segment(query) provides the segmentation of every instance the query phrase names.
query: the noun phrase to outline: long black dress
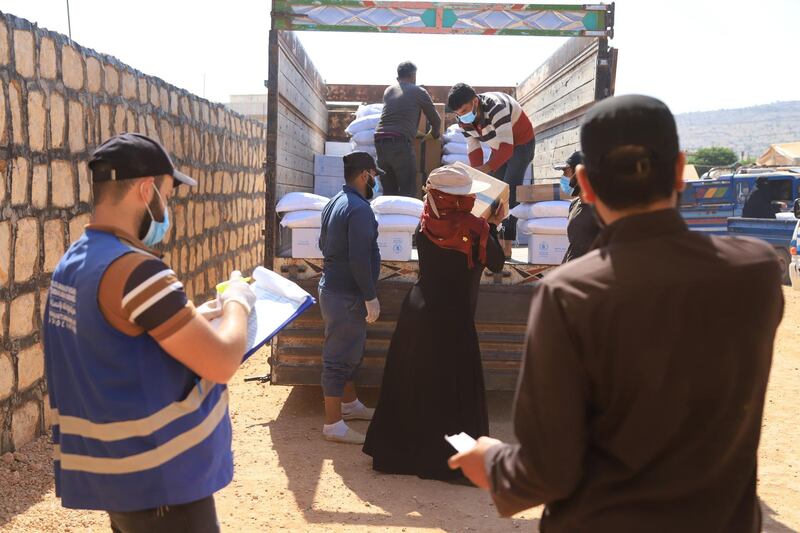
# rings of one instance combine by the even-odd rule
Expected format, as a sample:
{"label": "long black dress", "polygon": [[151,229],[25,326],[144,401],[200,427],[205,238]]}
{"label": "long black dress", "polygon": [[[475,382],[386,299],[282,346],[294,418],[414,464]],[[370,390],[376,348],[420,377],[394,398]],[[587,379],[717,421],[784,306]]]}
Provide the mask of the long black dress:
{"label": "long black dress", "polygon": [[[416,236],[419,258],[419,278],[404,300],[388,352],[379,401],[365,440],[364,452],[373,457],[373,469],[386,473],[416,475],[422,478],[449,480],[461,477],[461,472],[448,469],[447,458],[456,453],[444,439],[445,434],[454,434],[463,431],[476,438],[488,434],[488,419],[479,345],[474,319],[483,266],[478,259],[477,248],[473,250],[474,268],[469,269],[466,255],[460,252],[439,247],[418,230]],[[496,273],[503,269],[504,256],[494,224],[490,226],[485,266]]]}

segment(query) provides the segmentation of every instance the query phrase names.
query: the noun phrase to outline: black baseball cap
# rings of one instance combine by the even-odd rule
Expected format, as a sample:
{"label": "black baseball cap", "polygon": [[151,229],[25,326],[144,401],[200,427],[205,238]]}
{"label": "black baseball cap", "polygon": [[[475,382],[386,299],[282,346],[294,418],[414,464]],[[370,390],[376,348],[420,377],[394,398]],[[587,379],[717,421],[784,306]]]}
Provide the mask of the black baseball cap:
{"label": "black baseball cap", "polygon": [[575,151],[568,157],[564,163],[552,166],[555,170],[563,170],[569,167],[574,169],[577,165],[582,164],[584,160],[582,152],[578,151]]}
{"label": "black baseball cap", "polygon": [[92,171],[93,182],[124,180],[151,176],[170,175],[177,181],[176,185],[183,183],[192,186],[198,185],[196,180],[178,171],[163,146],[152,138],[136,133],[122,133],[107,140],[95,150],[89,162],[89,166]]}
{"label": "black baseball cap", "polygon": [[376,171],[379,175],[385,175],[384,171],[378,167],[372,155],[366,152],[360,151],[355,151],[348,154],[343,157],[346,176],[351,171],[372,170]]}
{"label": "black baseball cap", "polygon": [[645,178],[656,172],[669,170],[674,164],[679,152],[678,134],[674,118],[668,107],[658,99],[642,95],[626,95],[606,98],[593,106],[585,115],[580,134],[584,163],[590,173],[601,176],[605,173]]}

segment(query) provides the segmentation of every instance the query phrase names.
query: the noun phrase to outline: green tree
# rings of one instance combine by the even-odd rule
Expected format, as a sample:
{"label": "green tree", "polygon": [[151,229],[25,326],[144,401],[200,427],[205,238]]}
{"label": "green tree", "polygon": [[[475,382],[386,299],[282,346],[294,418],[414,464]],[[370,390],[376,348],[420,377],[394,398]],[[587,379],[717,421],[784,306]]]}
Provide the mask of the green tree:
{"label": "green tree", "polygon": [[688,163],[695,165],[698,174],[702,174],[714,167],[730,166],[736,163],[739,158],[735,152],[729,148],[712,146],[714,147],[701,148],[688,156]]}

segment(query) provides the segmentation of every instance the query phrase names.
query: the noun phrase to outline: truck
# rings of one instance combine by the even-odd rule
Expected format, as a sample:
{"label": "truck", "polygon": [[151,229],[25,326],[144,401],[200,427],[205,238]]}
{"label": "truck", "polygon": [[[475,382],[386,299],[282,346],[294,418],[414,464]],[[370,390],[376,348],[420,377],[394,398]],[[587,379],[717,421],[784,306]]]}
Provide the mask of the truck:
{"label": "truck", "polygon": [[800,194],[800,169],[791,167],[743,167],[710,179],[693,180],[687,181],[680,202],[680,212],[690,229],[711,234],[722,235],[730,234],[752,236],[766,241],[773,246],[780,260],[785,284],[790,282],[791,248],[791,239],[797,221],[794,215],[788,211],[780,213],[781,219],[750,219],[741,217],[744,204],[750,192],[755,188],[757,179],[765,178],[773,192],[773,200],[789,207]]}
{"label": "truck", "polygon": [[[269,48],[267,128],[267,206],[273,206],[288,191],[314,191],[314,155],[323,153],[326,141],[341,140],[343,102],[380,103],[384,85],[326,84],[295,33],[299,31],[394,33],[448,35],[482,35],[489,46],[493,35],[514,35],[521,39],[546,36],[570,37],[542,66],[528,65],[517,86],[490,88],[513,95],[532,120],[536,134],[536,152],[532,170],[536,181],[551,181],[558,176],[552,165],[563,161],[578,147],[580,118],[598,100],[613,95],[618,52],[607,43],[613,37],[614,5],[480,4],[429,2],[391,2],[351,0],[273,1]],[[514,390],[522,354],[530,299],[534,284],[554,266],[514,261],[507,263],[504,275],[483,276],[476,319],[487,390]],[[312,307],[272,340],[268,380],[277,385],[316,385],[320,384],[323,323],[318,306]],[[357,383],[361,386],[380,386],[385,358],[403,299],[417,278],[418,263],[414,261],[382,261],[378,290],[382,312],[379,320],[368,327],[364,361]],[[281,230],[273,209],[265,227],[265,265],[294,281],[314,296],[322,270],[322,259],[292,258],[288,232]],[[425,86],[435,103],[444,109],[448,87]],[[448,124],[454,122],[450,110],[443,110]],[[374,36],[376,46],[380,46],[380,35]]]}

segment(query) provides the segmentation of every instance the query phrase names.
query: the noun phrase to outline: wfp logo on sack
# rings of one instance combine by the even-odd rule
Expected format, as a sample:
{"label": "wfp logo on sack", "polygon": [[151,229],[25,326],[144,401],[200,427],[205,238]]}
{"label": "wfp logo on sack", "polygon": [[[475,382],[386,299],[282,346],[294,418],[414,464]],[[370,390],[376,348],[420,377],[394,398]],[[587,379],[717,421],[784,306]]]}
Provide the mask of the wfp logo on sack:
{"label": "wfp logo on sack", "polygon": [[403,247],[401,242],[395,242],[392,247],[394,253],[399,254],[402,250]]}
{"label": "wfp logo on sack", "polygon": [[538,246],[539,252],[543,254],[548,253],[549,249],[549,244],[546,242],[540,242]]}

